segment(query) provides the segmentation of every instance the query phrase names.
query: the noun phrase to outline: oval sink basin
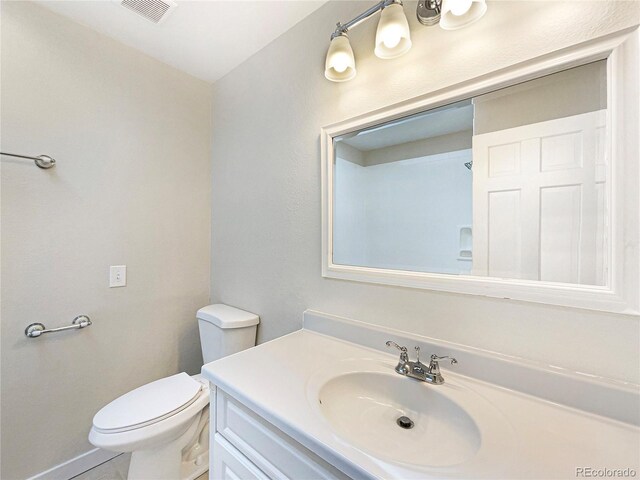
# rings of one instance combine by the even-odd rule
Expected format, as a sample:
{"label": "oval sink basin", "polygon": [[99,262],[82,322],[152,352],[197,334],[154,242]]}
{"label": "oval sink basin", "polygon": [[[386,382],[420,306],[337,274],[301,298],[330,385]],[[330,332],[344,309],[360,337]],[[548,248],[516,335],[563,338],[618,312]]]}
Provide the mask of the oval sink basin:
{"label": "oval sink basin", "polygon": [[353,445],[378,457],[400,463],[441,467],[456,465],[467,461],[475,456],[481,444],[481,434],[476,422],[450,395],[445,395],[444,386],[429,385],[394,373],[368,372],[353,372],[339,375],[330,379],[319,388],[318,397],[320,411],[338,435]]}

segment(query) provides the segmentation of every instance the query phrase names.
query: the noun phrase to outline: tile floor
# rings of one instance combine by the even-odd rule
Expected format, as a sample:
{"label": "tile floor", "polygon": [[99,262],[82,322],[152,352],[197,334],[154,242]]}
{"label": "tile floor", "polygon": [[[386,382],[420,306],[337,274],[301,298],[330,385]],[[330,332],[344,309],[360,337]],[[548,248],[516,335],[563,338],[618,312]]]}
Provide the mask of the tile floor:
{"label": "tile floor", "polygon": [[[130,459],[130,454],[122,454],[96,467],[73,478],[73,480],[126,480]],[[195,479],[198,480],[208,480],[208,472]]]}

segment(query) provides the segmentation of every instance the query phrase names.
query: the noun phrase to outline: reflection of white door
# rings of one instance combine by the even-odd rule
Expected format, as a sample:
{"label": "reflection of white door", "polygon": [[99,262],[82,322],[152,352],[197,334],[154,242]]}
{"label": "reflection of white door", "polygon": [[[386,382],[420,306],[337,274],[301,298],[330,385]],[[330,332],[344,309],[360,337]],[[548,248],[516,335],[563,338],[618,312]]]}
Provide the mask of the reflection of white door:
{"label": "reflection of white door", "polygon": [[606,193],[607,171],[604,151],[606,110],[594,112],[473,136],[473,274],[490,276],[597,285],[604,285],[606,277]]}

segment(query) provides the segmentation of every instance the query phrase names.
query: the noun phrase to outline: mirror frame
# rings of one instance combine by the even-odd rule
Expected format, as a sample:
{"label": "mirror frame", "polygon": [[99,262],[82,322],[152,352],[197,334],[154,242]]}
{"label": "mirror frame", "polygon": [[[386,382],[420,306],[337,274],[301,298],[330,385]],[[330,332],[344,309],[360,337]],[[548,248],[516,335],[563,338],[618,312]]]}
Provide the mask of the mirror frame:
{"label": "mirror frame", "polygon": [[[456,85],[321,128],[322,234],[322,276],[329,278],[518,300],[594,310],[640,315],[640,141],[637,136],[640,128],[640,28],[634,27],[545,55]],[[395,270],[337,264],[333,264],[333,210],[334,138],[377,125],[571,68],[603,59],[607,59],[607,151],[611,166],[610,268],[607,286],[598,286],[465,275],[455,275]]]}

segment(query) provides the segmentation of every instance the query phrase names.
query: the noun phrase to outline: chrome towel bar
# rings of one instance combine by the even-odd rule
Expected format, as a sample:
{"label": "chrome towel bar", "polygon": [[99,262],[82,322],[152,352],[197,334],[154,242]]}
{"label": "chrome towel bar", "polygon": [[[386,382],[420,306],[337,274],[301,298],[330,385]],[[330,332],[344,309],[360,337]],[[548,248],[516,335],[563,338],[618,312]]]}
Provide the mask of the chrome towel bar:
{"label": "chrome towel bar", "polygon": [[85,315],[79,315],[73,320],[71,325],[68,326],[50,329],[46,329],[45,325],[41,323],[33,323],[27,326],[25,330],[25,335],[30,338],[35,338],[41,336],[42,334],[49,333],[57,332],[74,329],[81,329],[90,326],[92,323],[89,317]]}
{"label": "chrome towel bar", "polygon": [[8,156],[25,159],[33,160],[38,167],[44,169],[48,169],[54,167],[56,164],[56,160],[51,157],[47,155],[40,155],[36,157],[10,153],[4,152],[0,152],[0,155]]}

